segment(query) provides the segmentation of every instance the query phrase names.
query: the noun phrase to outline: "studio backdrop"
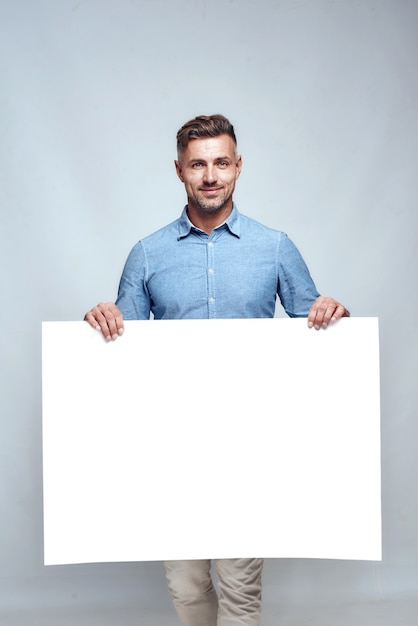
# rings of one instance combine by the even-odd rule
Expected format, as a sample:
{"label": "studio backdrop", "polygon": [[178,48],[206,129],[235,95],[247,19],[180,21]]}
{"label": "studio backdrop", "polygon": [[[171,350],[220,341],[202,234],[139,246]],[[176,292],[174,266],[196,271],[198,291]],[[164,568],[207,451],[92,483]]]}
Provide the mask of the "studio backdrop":
{"label": "studio backdrop", "polygon": [[417,299],[415,270],[417,266],[418,128],[418,4],[412,0],[351,1],[307,0],[36,0],[0,1],[0,174],[1,378],[0,615],[26,610],[136,605],[139,614],[169,602],[160,563],[76,565],[45,568],[43,562],[41,378],[41,321],[82,320],[85,312],[100,301],[115,300],[120,274],[130,248],[141,238],[179,216],[186,198],[175,172],[175,135],[181,124],[198,114],[223,113],[234,123],[244,166],[234,195],[239,211],[288,234],[301,250],[320,292],[344,302],[355,317],[379,317],[381,362],[383,562],[290,559],[267,562],[265,572],[265,601],[281,604],[297,601],[337,602],[386,599],[415,593],[418,578],[417,421]]}

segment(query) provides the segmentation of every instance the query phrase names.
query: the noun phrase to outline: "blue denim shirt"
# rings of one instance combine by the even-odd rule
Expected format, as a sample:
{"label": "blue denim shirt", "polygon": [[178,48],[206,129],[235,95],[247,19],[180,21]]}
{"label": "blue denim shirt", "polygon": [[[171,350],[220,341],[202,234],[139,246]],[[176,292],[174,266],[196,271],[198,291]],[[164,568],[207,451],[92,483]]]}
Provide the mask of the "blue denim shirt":
{"label": "blue denim shirt", "polygon": [[148,319],[151,311],[156,319],[273,318],[277,293],[287,314],[291,317],[306,317],[313,301],[319,296],[302,256],[285,233],[271,229],[252,219],[240,214],[234,204],[233,211],[223,224],[214,229],[210,235],[193,226],[184,208],[180,218],[138,242],[130,253],[123,271],[116,303],[127,320],[139,320]]}

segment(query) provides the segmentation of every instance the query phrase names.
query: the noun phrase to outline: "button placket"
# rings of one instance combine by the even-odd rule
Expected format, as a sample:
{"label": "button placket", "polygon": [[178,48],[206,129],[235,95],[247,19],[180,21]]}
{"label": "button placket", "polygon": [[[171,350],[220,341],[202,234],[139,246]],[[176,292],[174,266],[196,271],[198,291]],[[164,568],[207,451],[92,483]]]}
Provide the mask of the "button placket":
{"label": "button placket", "polygon": [[216,311],[215,307],[216,303],[215,292],[215,280],[214,263],[214,259],[215,247],[213,241],[209,241],[207,245],[207,273],[208,295],[208,306],[209,318],[216,318]]}

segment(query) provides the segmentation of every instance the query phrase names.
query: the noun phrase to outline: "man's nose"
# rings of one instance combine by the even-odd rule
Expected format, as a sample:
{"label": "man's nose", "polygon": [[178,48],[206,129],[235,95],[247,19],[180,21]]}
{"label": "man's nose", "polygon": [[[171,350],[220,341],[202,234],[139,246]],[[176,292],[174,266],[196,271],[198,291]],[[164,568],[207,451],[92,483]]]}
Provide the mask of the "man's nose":
{"label": "man's nose", "polygon": [[213,184],[217,179],[216,169],[213,165],[209,164],[207,164],[205,168],[204,175],[204,182],[208,184]]}

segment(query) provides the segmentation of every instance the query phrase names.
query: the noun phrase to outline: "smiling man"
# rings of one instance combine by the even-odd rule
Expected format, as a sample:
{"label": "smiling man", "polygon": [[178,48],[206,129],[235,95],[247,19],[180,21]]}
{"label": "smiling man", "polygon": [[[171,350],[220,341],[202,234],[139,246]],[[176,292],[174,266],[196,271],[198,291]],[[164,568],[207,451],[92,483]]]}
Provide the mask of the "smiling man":
{"label": "smiling man", "polygon": [[[152,312],[155,319],[261,318],[274,316],[277,296],[290,317],[306,317],[308,325],[318,330],[349,314],[344,306],[332,298],[321,296],[316,289],[302,256],[286,234],[267,227],[239,212],[233,201],[233,192],[242,167],[233,126],[223,115],[197,116],[185,124],[177,133],[177,158],[175,165],[178,177],[185,186],[187,205],[178,219],[137,243],[129,254],[121,279],[116,303],[101,303],[85,314],[85,320],[101,331],[108,341],[123,334],[123,320],[149,319]],[[219,598],[213,586],[210,560],[165,562],[168,585],[179,617],[184,626],[258,626],[260,621],[262,558],[247,559],[220,559],[213,561],[218,580]],[[208,515],[213,514],[212,503],[208,503]],[[255,506],[250,498],[247,506]]]}
{"label": "smiling man", "polygon": [[179,141],[179,160],[175,160],[176,170],[180,180],[184,183],[188,201],[187,209],[189,218],[194,225],[200,227],[209,233],[219,224],[219,220],[224,221],[229,215],[233,209],[232,195],[235,187],[235,183],[241,173],[242,159],[236,153],[236,146],[232,137],[228,133],[215,137],[197,138],[184,146]]}

